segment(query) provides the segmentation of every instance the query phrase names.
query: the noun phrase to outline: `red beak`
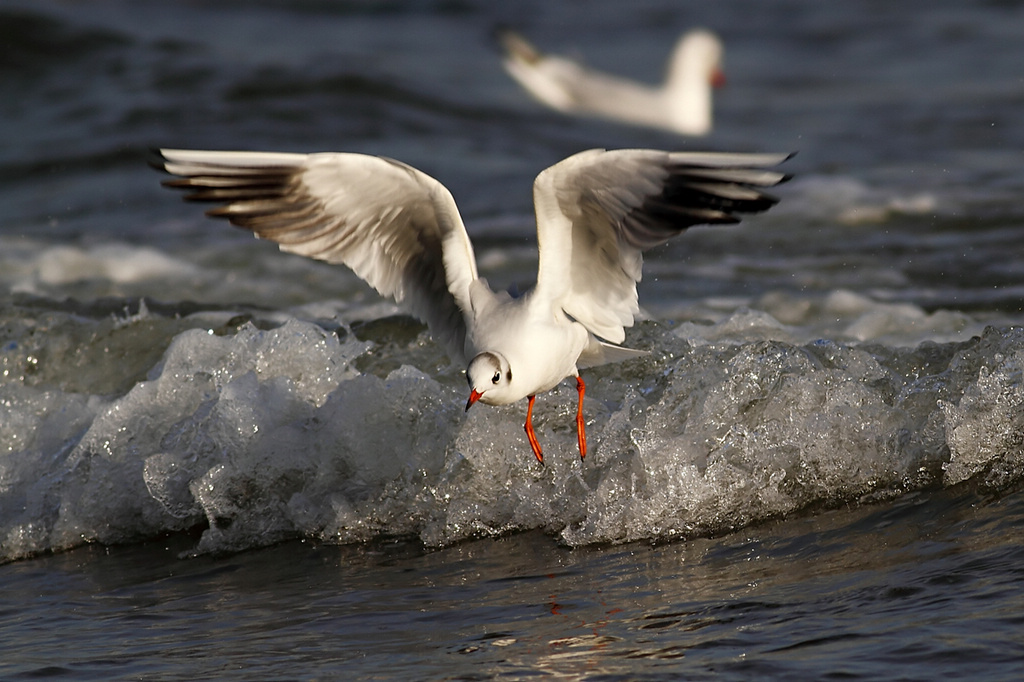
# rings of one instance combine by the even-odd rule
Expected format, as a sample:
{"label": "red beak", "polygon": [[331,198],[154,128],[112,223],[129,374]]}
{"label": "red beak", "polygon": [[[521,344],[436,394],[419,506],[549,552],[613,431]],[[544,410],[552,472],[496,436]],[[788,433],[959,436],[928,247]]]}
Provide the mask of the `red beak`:
{"label": "red beak", "polygon": [[482,395],[478,390],[473,389],[466,404],[465,410],[468,411],[472,405],[480,399]]}
{"label": "red beak", "polygon": [[723,87],[726,83],[726,78],[724,73],[719,69],[714,69],[711,75],[710,83],[713,88],[719,88]]}

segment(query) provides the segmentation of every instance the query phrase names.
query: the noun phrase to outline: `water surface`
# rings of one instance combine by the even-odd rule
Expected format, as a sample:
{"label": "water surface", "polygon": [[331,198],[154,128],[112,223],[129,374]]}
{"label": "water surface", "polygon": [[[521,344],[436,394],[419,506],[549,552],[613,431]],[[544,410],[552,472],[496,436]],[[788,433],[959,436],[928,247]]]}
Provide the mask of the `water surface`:
{"label": "water surface", "polygon": [[[0,146],[0,547],[5,677],[310,679],[320,677],[474,679],[551,675],[582,679],[806,677],[1013,679],[1020,666],[1022,410],[1024,159],[1021,2],[669,3],[515,3],[444,2],[74,3],[13,0],[0,9],[0,115],[6,135]],[[402,159],[450,187],[474,239],[481,270],[495,286],[529,285],[537,268],[529,183],[540,170],[582,149],[627,147],[798,152],[774,210],[731,227],[698,228],[648,255],[640,293],[644,314],[626,344],[654,351],[645,359],[587,371],[588,459],[575,456],[575,392],[569,384],[539,398],[535,418],[547,465],[535,464],[522,432],[525,405],[464,411],[465,379],[417,323],[342,269],[286,255],[183,204],[145,164],[150,146],[373,153]],[[578,55],[594,66],[654,83],[677,35],[697,24],[718,31],[726,46],[727,87],[717,93],[714,133],[700,140],[545,111],[503,74],[491,31],[512,24],[544,49]]]}

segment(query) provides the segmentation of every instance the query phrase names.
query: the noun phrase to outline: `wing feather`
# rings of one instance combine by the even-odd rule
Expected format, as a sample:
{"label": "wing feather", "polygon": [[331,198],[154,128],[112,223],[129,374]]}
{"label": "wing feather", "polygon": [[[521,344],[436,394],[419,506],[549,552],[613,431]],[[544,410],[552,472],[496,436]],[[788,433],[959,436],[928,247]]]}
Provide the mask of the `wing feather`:
{"label": "wing feather", "polygon": [[692,225],[737,223],[739,214],[765,211],[778,201],[760,189],[784,182],[790,176],[767,168],[787,160],[787,154],[677,153],[648,150],[590,150],[575,155],[541,172],[534,185],[540,254],[537,291],[601,338],[620,344],[639,309],[636,287],[642,276],[642,252],[670,240]]}
{"label": "wing feather", "polygon": [[186,199],[222,204],[206,212],[255,233],[258,237],[276,242],[281,250],[348,267],[386,297],[392,298],[428,324],[432,333],[454,359],[465,360],[466,316],[470,310],[469,289],[477,274],[473,249],[452,196],[438,181],[408,165],[382,157],[342,153],[301,154],[157,149],[154,165],[178,177],[163,184],[187,191]]}

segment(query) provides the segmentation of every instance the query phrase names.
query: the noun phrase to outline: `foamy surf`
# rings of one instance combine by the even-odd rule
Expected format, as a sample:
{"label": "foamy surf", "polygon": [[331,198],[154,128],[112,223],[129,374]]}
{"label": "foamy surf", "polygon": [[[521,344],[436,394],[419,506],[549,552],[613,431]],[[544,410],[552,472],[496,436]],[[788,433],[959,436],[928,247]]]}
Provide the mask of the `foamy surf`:
{"label": "foamy surf", "polygon": [[463,414],[464,380],[419,325],[404,317],[385,317],[332,330],[294,318],[280,324],[207,312],[185,316],[151,313],[144,306],[136,314],[89,320],[57,310],[22,319],[0,354],[0,453],[0,533],[5,561],[93,542],[123,543],[183,530],[202,530],[193,553],[238,551],[296,537],[351,543],[391,535],[418,537],[427,546],[442,546],[470,538],[539,528],[572,546],[712,535],[808,509],[887,499],[915,489],[975,482],[999,489],[1016,481],[1022,468],[1024,333],[1018,328],[991,328],[967,340],[909,346],[779,339],[779,332],[800,336],[766,312],[738,311],[712,328],[643,322],[632,341],[656,350],[649,358],[589,371],[585,410],[592,449],[583,463],[574,450],[572,387],[563,387],[538,402],[535,426],[549,445],[545,467],[532,460],[516,405]]}

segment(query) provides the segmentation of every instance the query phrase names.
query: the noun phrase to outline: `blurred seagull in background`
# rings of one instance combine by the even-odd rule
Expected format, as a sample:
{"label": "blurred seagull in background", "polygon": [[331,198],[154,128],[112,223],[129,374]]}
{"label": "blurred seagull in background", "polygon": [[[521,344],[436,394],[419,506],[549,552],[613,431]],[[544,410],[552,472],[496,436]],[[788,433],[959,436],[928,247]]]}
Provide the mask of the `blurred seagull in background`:
{"label": "blurred seagull in background", "polygon": [[505,50],[504,67],[530,94],[542,103],[564,113],[598,116],[622,122],[660,128],[685,135],[700,136],[708,134],[712,127],[712,88],[725,84],[721,66],[723,47],[716,35],[704,28],[685,33],[678,41],[669,61],[664,85],[652,86],[596,71],[564,57],[543,54],[520,35],[510,30],[499,30],[498,38]]}
{"label": "blurred seagull in background", "polygon": [[636,285],[641,279],[642,252],[673,238],[692,225],[737,223],[737,214],[765,211],[778,201],[762,191],[789,178],[772,168],[789,157],[775,154],[683,153],[648,150],[589,150],[574,155],[540,172],[533,185],[539,252],[537,286],[519,298],[493,292],[478,274],[473,248],[451,193],[437,180],[399,161],[351,152],[306,154],[155,149],[154,165],[178,177],[163,184],[188,191],[186,198],[222,204],[206,212],[279,244],[281,250],[348,266],[382,295],[394,299],[423,321],[454,361],[464,363],[470,391],[466,411],[477,401],[497,406],[528,398],[525,430],[534,455],[543,463],[542,451],[531,423],[535,397],[570,376],[576,379],[578,402],[576,421],[580,456],[587,454],[583,414],[584,383],[578,369],[646,354],[620,346],[639,309]]}

